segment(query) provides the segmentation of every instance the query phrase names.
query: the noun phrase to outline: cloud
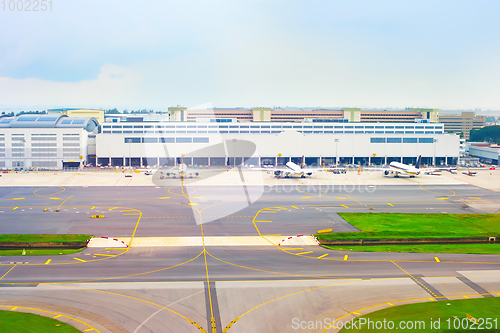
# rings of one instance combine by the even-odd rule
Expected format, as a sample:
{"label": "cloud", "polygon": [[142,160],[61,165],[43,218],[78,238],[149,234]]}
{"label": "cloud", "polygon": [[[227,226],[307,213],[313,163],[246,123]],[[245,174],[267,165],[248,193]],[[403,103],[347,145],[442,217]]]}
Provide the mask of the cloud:
{"label": "cloud", "polygon": [[160,109],[179,104],[187,106],[210,101],[216,106],[311,106],[396,107],[415,106],[447,108],[452,107],[472,108],[481,107],[500,108],[500,99],[496,91],[500,90],[498,60],[500,52],[499,22],[494,16],[499,6],[495,1],[472,5],[467,2],[423,1],[412,3],[385,1],[374,3],[369,1],[345,2],[317,1],[311,4],[298,1],[216,0],[149,1],[139,4],[120,1],[75,0],[55,3],[53,12],[27,16],[23,13],[5,13],[0,22],[0,30],[5,32],[0,40],[0,102],[5,105],[41,105],[47,107],[77,106],[128,109],[145,108]]}
{"label": "cloud", "polygon": [[123,105],[133,104],[135,95],[133,86],[141,81],[141,76],[128,69],[112,64],[108,64],[101,67],[100,72],[96,79],[92,80],[85,80],[77,82],[61,82],[44,80],[35,78],[17,79],[6,77],[0,77],[0,97],[4,105],[12,105],[21,104],[27,106],[31,105],[36,106],[43,105],[47,107],[110,107],[119,101]]}

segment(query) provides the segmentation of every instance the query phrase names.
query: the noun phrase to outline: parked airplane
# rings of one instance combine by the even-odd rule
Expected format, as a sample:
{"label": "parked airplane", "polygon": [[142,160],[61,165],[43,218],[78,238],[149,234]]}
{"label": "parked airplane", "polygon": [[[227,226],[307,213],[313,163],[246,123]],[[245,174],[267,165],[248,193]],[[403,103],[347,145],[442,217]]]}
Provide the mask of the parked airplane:
{"label": "parked airplane", "polygon": [[188,168],[186,164],[182,162],[177,166],[171,169],[165,170],[160,170],[160,179],[171,177],[174,179],[178,177],[182,179],[187,178],[192,178],[197,177],[199,176],[199,172],[188,172]]}
{"label": "parked airplane", "polygon": [[389,169],[385,168],[381,168],[375,169],[371,168],[367,170],[379,170],[383,171],[383,175],[388,176],[386,175],[394,174],[394,177],[398,178],[400,174],[408,175],[412,178],[414,178],[418,175],[422,173],[429,174],[439,171],[445,170],[453,173],[456,172],[456,168],[421,168],[421,155],[419,155],[416,162],[415,166],[402,163],[394,161],[389,164]]}
{"label": "parked airplane", "polygon": [[206,174],[210,172],[224,172],[229,170],[229,168],[217,169],[200,169],[192,172],[188,171],[188,167],[181,158],[181,163],[174,167],[169,169],[159,169],[154,172],[155,176],[156,174],[160,180],[170,178],[177,179],[175,178],[186,179],[192,179],[200,176],[201,173]]}
{"label": "parked airplane", "polygon": [[464,174],[470,176],[475,176],[477,172],[469,170],[462,172]]}
{"label": "parked airplane", "polygon": [[260,169],[265,170],[269,172],[273,172],[276,178],[304,178],[309,177],[316,172],[321,171],[326,171],[329,169],[325,167],[323,168],[305,168],[305,156],[302,156],[302,166],[290,161],[285,164],[286,169],[282,168],[272,168]]}

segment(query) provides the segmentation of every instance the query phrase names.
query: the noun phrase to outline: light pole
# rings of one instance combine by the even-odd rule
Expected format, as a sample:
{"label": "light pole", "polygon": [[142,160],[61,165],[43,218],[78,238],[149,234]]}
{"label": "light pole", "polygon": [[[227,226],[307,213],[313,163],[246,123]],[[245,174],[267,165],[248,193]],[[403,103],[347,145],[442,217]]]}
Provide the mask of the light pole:
{"label": "light pole", "polygon": [[434,151],[433,166],[437,165],[436,164],[436,144],[438,141],[439,140],[434,138],[433,141],[434,147]]}
{"label": "light pole", "polygon": [[128,165],[130,169],[131,167],[131,146],[132,140],[130,137],[127,141],[129,144],[129,161]]}
{"label": "light pole", "polygon": [[24,138],[22,139],[23,145],[23,170],[26,171],[26,139]]}
{"label": "light pole", "polygon": [[338,156],[338,145],[339,139],[334,139],[335,144],[336,148],[336,153],[335,166],[338,166],[339,165]]}
{"label": "light pole", "polygon": [[237,139],[232,139],[233,145],[233,169],[235,168],[236,160],[235,161],[236,157],[236,152],[235,147]]}

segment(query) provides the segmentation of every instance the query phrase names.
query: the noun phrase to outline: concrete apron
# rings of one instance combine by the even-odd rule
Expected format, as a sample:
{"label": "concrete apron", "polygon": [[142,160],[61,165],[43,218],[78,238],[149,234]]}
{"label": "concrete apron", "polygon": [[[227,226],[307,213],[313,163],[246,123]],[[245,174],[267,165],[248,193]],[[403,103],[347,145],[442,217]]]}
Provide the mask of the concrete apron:
{"label": "concrete apron", "polygon": [[[114,238],[127,244],[131,247],[146,247],[199,246],[203,246],[203,240],[205,246],[256,246],[301,245],[317,245],[316,241],[310,236],[295,237],[287,236],[210,236],[205,238],[199,237],[134,237],[132,241],[130,237],[124,237]],[[103,241],[99,241],[88,245],[91,247],[112,247],[120,242]],[[114,239],[110,237],[109,239]]]}

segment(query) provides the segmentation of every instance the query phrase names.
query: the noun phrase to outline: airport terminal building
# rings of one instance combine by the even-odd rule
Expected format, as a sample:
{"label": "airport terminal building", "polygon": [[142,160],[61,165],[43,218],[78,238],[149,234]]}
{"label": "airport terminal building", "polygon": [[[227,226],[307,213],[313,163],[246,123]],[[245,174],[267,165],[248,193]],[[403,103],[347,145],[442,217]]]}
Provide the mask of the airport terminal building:
{"label": "airport terminal building", "polygon": [[125,166],[144,167],[176,165],[182,161],[190,165],[204,166],[269,165],[282,165],[289,161],[300,163],[303,155],[307,165],[355,164],[368,165],[385,165],[394,160],[409,164],[414,163],[418,155],[422,155],[422,162],[427,165],[449,165],[458,163],[460,146],[459,135],[445,133],[444,125],[424,119],[402,122],[378,122],[354,121],[344,118],[303,118],[301,122],[255,121],[243,122],[233,118],[198,118],[194,121],[167,121],[144,116],[125,117],[100,124],[94,117],[69,117],[63,114],[45,115],[24,115],[16,117],[0,117],[0,168],[47,169],[60,169],[64,167],[77,167],[88,164],[117,167]]}
{"label": "airport terminal building", "polygon": [[415,122],[398,123],[332,122],[327,123],[313,122],[292,123],[288,122],[251,122],[241,123],[234,120],[214,119],[194,122],[128,122],[102,124],[101,132],[96,138],[96,153],[97,163],[106,166],[136,166],[175,165],[183,159],[185,163],[198,166],[213,165],[249,165],[284,164],[289,161],[299,162],[304,155],[308,165],[329,165],[338,162],[342,164],[382,165],[395,161],[414,163],[418,155],[422,155],[424,164],[431,165],[456,164],[459,156],[459,136],[445,133],[443,124]]}
{"label": "airport terminal building", "polygon": [[89,134],[96,133],[99,125],[97,119],[90,117],[69,117],[65,115],[24,115],[16,117],[0,116],[0,168],[15,169],[60,169],[66,166],[79,166],[81,161],[86,160],[89,154]]}

